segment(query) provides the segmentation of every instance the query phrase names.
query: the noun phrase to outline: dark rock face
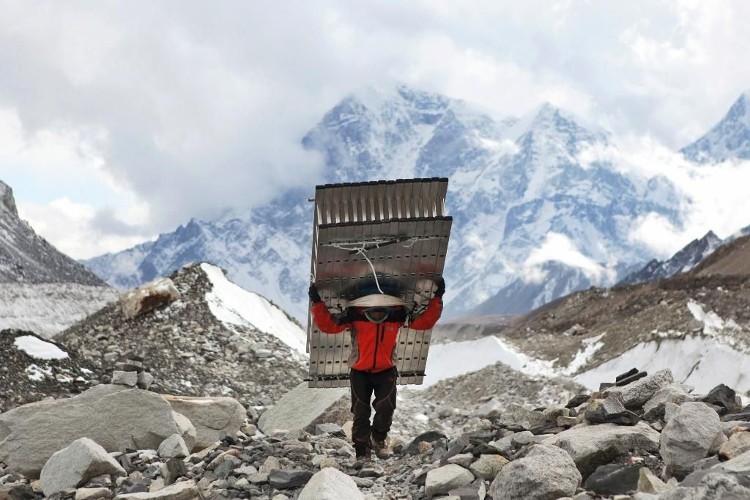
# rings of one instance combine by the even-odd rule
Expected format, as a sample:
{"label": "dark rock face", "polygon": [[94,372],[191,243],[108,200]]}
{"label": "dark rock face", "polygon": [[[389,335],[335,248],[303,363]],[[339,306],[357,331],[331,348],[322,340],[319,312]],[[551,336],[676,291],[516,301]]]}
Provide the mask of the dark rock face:
{"label": "dark rock face", "polygon": [[621,285],[634,284],[647,282],[670,277],[691,270],[724,242],[710,230],[706,235],[699,239],[695,239],[666,261],[652,260],[641,269],[627,276],[617,284]]}
{"label": "dark rock face", "polygon": [[608,495],[628,494],[636,491],[638,486],[638,482],[640,475],[640,467],[617,464],[611,464],[598,467],[585,482],[584,488],[597,494]]}
{"label": "dark rock face", "polygon": [[44,239],[36,234],[30,226],[19,218],[11,189],[0,180],[0,234],[5,235],[0,240],[0,283],[74,283],[86,285],[107,286],[102,280],[82,265],[60,252]]}

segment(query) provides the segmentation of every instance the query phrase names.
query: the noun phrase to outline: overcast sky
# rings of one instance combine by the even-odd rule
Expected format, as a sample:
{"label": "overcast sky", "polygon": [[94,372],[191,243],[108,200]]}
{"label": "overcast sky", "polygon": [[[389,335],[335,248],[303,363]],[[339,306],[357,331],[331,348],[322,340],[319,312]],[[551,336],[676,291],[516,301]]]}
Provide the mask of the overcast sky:
{"label": "overcast sky", "polygon": [[[50,1],[0,1],[0,178],[14,189],[21,215],[59,248],[78,259],[118,250],[173,229],[193,216],[211,218],[227,207],[243,209],[265,202],[287,185],[313,185],[321,172],[318,158],[301,150],[299,140],[342,96],[365,87],[390,85],[397,82],[471,101],[498,115],[521,115],[546,100],[599,124],[638,148],[645,144],[664,156],[704,134],[750,84],[747,50],[750,45],[750,1],[502,1],[496,0],[342,1]],[[664,234],[656,220],[653,233]]]}

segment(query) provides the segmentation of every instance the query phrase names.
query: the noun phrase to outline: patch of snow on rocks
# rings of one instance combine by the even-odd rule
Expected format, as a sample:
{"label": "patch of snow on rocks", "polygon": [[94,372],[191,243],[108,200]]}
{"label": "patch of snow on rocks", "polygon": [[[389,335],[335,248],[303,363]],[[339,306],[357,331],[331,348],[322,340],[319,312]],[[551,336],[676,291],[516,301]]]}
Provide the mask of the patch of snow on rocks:
{"label": "patch of snow on rocks", "polygon": [[750,355],[736,350],[711,338],[700,336],[688,336],[683,339],[663,339],[639,344],[613,359],[575,377],[575,381],[593,390],[597,389],[601,381],[614,381],[616,376],[634,367],[651,373],[666,368],[671,369],[676,382],[692,385],[699,392],[705,393],[717,385],[724,383],[739,392],[750,391],[750,372],[742,367],[750,367]]}
{"label": "patch of snow on rocks", "polygon": [[45,379],[45,377],[52,377],[52,370],[49,368],[42,368],[34,364],[30,364],[25,370],[29,379],[33,381],[40,381]]}
{"label": "patch of snow on rocks", "polygon": [[279,308],[261,296],[252,292],[247,291],[228,280],[220,268],[204,263],[201,268],[209,278],[213,285],[213,290],[206,294],[206,299],[212,313],[218,320],[229,324],[248,327],[274,335],[283,342],[301,353],[306,353],[306,335],[302,328],[295,323]]}
{"label": "patch of snow on rocks", "polygon": [[600,339],[606,334],[606,332],[597,336],[582,340],[583,349],[578,352],[575,357],[562,372],[563,375],[573,375],[582,367],[586,365],[591,357],[605,345]]}
{"label": "patch of snow on rocks", "polygon": [[518,351],[497,337],[491,336],[476,340],[441,344],[431,346],[425,370],[426,375],[423,384],[414,388],[425,389],[443,380],[479,370],[485,367],[501,362],[513,369],[529,375],[537,375],[552,376],[556,374],[552,366],[553,362],[535,359],[528,356]]}
{"label": "patch of snow on rocks", "polygon": [[68,358],[68,353],[59,348],[57,345],[45,341],[34,336],[29,335],[27,336],[20,336],[15,338],[14,345],[19,349],[23,351],[30,356],[37,359],[47,360],[56,359],[64,359]]}

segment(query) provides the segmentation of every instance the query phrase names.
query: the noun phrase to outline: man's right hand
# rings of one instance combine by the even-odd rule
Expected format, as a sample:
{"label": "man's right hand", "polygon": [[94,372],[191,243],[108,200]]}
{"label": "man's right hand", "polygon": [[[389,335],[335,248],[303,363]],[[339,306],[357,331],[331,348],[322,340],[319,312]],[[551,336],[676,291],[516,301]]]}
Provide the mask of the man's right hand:
{"label": "man's right hand", "polygon": [[311,283],[308,292],[309,297],[310,301],[314,303],[322,301],[315,283]]}

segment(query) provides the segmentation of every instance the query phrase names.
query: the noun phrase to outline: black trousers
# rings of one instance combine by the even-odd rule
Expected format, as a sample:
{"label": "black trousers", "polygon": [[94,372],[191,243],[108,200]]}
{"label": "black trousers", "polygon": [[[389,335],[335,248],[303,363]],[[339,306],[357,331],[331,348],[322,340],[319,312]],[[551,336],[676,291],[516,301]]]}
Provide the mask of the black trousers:
{"label": "black trousers", "polygon": [[[355,449],[360,453],[370,446],[370,437],[380,441],[385,440],[392,424],[393,414],[396,407],[397,381],[398,374],[395,367],[384,371],[373,373],[350,369],[350,380],[352,405],[351,410],[354,415],[352,432]],[[375,409],[375,415],[370,425],[371,405],[370,401],[374,393],[374,400],[371,407]]]}

